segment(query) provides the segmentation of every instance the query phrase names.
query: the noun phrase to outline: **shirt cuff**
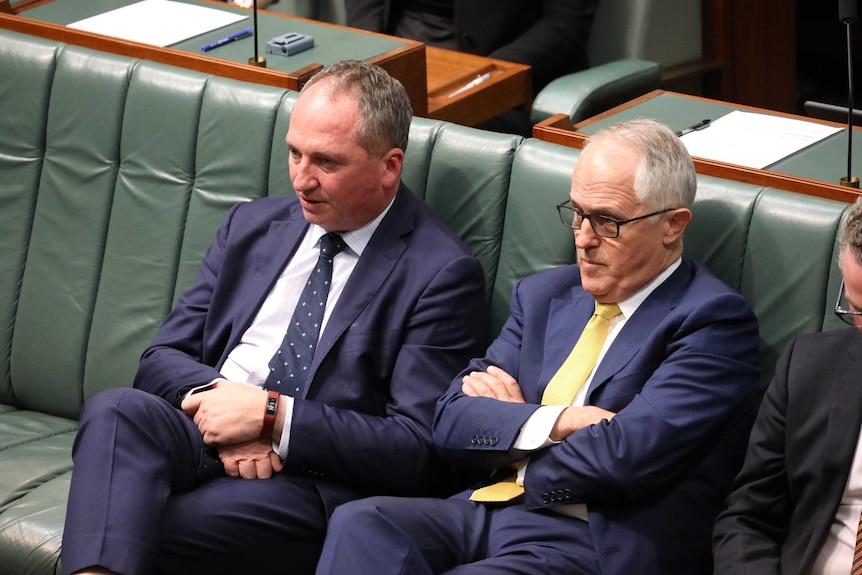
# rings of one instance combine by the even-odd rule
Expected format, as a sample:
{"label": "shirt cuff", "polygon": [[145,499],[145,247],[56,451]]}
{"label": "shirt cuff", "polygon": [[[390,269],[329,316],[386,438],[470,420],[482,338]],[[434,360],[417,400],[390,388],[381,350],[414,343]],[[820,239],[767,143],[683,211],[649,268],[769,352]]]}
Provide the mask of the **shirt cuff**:
{"label": "shirt cuff", "polygon": [[273,449],[279,456],[282,462],[286,460],[289,449],[289,442],[293,409],[295,400],[292,396],[282,395],[279,401],[283,403],[285,412],[284,423],[280,440],[278,443],[273,441]]}
{"label": "shirt cuff", "polygon": [[542,406],[531,415],[522,427],[520,432],[514,443],[513,447],[521,451],[534,451],[559,443],[550,439],[550,433],[553,427],[560,415],[568,406]]}

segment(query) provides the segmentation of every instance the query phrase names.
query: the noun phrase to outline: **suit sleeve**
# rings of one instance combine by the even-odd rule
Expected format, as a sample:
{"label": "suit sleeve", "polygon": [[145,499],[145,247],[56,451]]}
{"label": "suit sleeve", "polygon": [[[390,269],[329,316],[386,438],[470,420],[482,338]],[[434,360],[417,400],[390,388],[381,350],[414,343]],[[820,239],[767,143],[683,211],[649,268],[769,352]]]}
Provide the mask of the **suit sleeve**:
{"label": "suit sleeve", "polygon": [[[742,413],[749,410],[758,382],[758,331],[755,317],[745,300],[736,293],[724,292],[675,312],[679,317],[664,324],[641,344],[638,354],[653,358],[659,364],[653,368],[645,361],[643,373],[625,373],[608,383],[592,403],[617,414],[613,419],[579,430],[557,445],[548,448],[532,458],[526,480],[526,504],[531,507],[546,507],[554,504],[543,499],[543,494],[561,488],[568,489],[573,500],[590,503],[625,499],[636,500],[666,488],[703,456],[714,436],[722,434]],[[641,385],[627,403],[618,404],[615,394]]]}
{"label": "suit sleeve", "polygon": [[488,349],[483,359],[475,359],[452,381],[448,390],[438,401],[433,429],[435,442],[440,450],[449,461],[461,466],[486,469],[503,467],[523,458],[525,454],[513,450],[513,445],[526,421],[541,406],[529,403],[521,404],[501,401],[484,397],[470,397],[461,392],[462,377],[472,371],[485,371],[491,365],[497,366],[516,378],[521,371],[521,346],[524,328],[524,311],[521,305],[522,279],[514,285],[510,302],[510,315],[500,333]]}
{"label": "suit sleeve", "polygon": [[389,19],[388,14],[390,1],[386,0],[345,0],[346,18],[346,22],[347,26],[366,30],[379,33],[386,33]]}
{"label": "suit sleeve", "polygon": [[[638,349],[629,365],[591,396],[590,403],[618,414],[613,419],[579,430],[561,443],[532,454],[525,479],[526,505],[531,508],[549,507],[556,504],[542,499],[544,493],[564,488],[575,503],[639,498],[670,485],[707,446],[709,438],[731,423],[748,406],[757,386],[757,359],[758,337],[756,319],[744,299],[736,293],[722,292],[689,304],[674,312],[638,340]],[[434,437],[453,458],[503,461],[519,457],[511,448],[522,424],[537,407],[463,396],[456,381],[439,405]],[[540,350],[533,350],[534,357],[521,357],[521,333],[520,304],[514,299],[513,315],[503,333],[490,349],[488,360],[512,374],[518,373],[519,362],[541,361]],[[486,433],[497,440],[496,445],[469,445],[469,432],[480,435]],[[540,384],[520,381],[526,397],[540,398],[542,393],[526,389]]]}
{"label": "suit sleeve", "polygon": [[775,375],[766,393],[753,429],[744,465],[716,523],[713,542],[715,571],[716,575],[749,573],[763,575],[780,573],[780,549],[786,537],[792,508],[789,494],[785,450],[785,437],[788,394],[788,382],[795,342],[786,349],[777,363]]}

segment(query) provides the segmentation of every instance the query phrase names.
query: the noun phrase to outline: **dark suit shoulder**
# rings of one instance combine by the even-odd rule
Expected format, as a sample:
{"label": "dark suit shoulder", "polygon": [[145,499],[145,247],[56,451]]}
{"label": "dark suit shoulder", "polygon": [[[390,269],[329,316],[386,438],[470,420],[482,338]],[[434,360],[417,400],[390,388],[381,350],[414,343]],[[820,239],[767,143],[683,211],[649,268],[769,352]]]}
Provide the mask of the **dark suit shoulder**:
{"label": "dark suit shoulder", "polygon": [[[679,298],[681,293],[692,292],[698,294],[697,300],[703,300],[722,294],[739,294],[720,280],[710,272],[706,266],[687,258],[683,258],[679,267],[667,280],[655,290],[659,293],[665,291]],[[576,263],[540,271],[521,279],[518,283],[522,285],[524,290],[529,290],[533,293],[551,296],[565,292],[581,285],[580,272]]]}

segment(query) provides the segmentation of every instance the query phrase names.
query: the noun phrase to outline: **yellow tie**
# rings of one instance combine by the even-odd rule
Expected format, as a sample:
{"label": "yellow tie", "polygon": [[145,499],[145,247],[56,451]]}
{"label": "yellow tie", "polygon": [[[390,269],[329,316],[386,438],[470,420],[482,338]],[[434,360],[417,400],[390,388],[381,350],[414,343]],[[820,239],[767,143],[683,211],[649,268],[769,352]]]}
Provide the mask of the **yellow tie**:
{"label": "yellow tie", "polygon": [[[611,319],[622,313],[616,303],[607,304],[597,303],[595,312],[585,327],[572,351],[547,385],[542,398],[542,405],[571,405],[578,392],[595,366],[599,354],[608,335]],[[477,489],[471,494],[470,499],[477,502],[496,503],[511,501],[524,493],[524,488],[515,481],[517,473],[499,482]]]}
{"label": "yellow tie", "polygon": [[600,352],[608,335],[611,319],[622,313],[616,303],[607,304],[597,303],[595,312],[581,334],[575,346],[563,364],[552,378],[545,389],[542,399],[542,405],[570,405],[594,368]]}

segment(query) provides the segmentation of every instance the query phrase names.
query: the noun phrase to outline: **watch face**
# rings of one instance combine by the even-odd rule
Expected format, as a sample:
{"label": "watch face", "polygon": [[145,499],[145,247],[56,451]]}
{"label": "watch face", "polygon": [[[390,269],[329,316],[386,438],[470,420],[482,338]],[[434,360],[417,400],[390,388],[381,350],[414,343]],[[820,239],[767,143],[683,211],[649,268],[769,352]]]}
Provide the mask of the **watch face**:
{"label": "watch face", "polygon": [[275,415],[277,411],[278,399],[279,398],[270,396],[267,400],[266,409],[266,415]]}

